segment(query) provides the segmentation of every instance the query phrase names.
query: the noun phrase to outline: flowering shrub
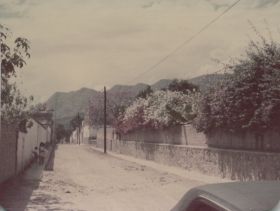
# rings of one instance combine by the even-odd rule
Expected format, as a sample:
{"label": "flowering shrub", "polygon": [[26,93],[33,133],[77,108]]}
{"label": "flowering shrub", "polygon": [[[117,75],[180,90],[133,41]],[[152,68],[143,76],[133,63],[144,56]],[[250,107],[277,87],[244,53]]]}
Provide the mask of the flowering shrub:
{"label": "flowering shrub", "polygon": [[272,41],[268,43],[263,37],[261,43],[251,42],[247,49],[246,54],[243,58],[236,61],[231,65],[229,65],[227,71],[231,74],[226,74],[224,80],[212,90],[207,93],[205,93],[200,103],[200,108],[195,123],[196,128],[201,131],[207,132],[217,128],[230,132],[250,130],[257,132],[261,132],[270,129],[275,129],[279,131],[280,127],[280,45]]}
{"label": "flowering shrub", "polygon": [[158,129],[166,127],[173,125],[180,124],[190,121],[196,116],[197,108],[197,102],[200,97],[200,93],[192,92],[185,94],[181,92],[163,91],[157,91],[149,95],[146,99],[142,98],[139,98],[134,101],[132,105],[127,108],[123,116],[119,121],[118,128],[121,132],[125,133],[132,130],[140,128],[144,128],[149,127],[149,128]]}

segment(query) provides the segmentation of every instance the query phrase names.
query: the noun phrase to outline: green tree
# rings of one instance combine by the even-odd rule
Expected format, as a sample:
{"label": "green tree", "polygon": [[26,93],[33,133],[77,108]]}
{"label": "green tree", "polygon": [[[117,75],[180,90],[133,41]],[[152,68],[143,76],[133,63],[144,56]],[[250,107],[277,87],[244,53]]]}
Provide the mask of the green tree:
{"label": "green tree", "polygon": [[14,40],[14,45],[12,46],[9,45],[9,40],[11,37],[11,33],[9,29],[0,24],[0,37],[1,59],[1,118],[6,121],[19,121],[24,118],[27,111],[27,107],[30,100],[33,100],[33,97],[27,98],[22,95],[17,87],[15,82],[12,82],[17,75],[17,71],[23,67],[26,63],[26,59],[30,57],[29,51],[30,47],[29,41],[27,39],[19,37]]}
{"label": "green tree", "polygon": [[77,129],[77,133],[78,139],[79,145],[80,143],[80,134],[82,126],[83,121],[84,119],[84,115],[79,113],[70,121],[70,124],[73,130]]}
{"label": "green tree", "polygon": [[73,129],[80,128],[81,128],[83,120],[84,120],[83,114],[77,113],[77,114],[70,122],[70,124]]}
{"label": "green tree", "polygon": [[196,123],[198,129],[206,132],[216,128],[220,128],[227,131],[242,131],[249,130],[259,132],[265,131],[269,129],[280,129],[280,44],[273,41],[268,41],[261,36],[261,42],[255,42],[251,41],[244,57],[227,66],[227,73],[225,79],[211,91],[204,94],[204,98],[201,103],[201,108]]}
{"label": "green tree", "polygon": [[92,126],[99,126],[103,124],[104,122],[104,100],[102,95],[100,95],[93,99],[90,99],[89,104],[88,110],[88,114],[89,124]]}
{"label": "green tree", "polygon": [[181,92],[185,94],[187,94],[189,92],[197,91],[199,90],[198,86],[195,85],[186,80],[181,80],[175,79],[169,84],[168,89],[168,90],[172,91],[176,91]]}
{"label": "green tree", "polygon": [[31,112],[29,113],[34,113],[43,112],[47,111],[47,107],[46,103],[39,103],[35,105],[32,105],[29,110]]}
{"label": "green tree", "polygon": [[56,133],[56,138],[57,140],[61,140],[61,139],[66,137],[67,136],[67,132],[64,126],[65,125],[59,124],[58,124],[55,131]]}
{"label": "green tree", "polygon": [[[104,99],[103,95],[100,95],[95,98],[90,100],[87,113],[87,117],[86,118],[88,123],[92,126],[99,127],[104,124]],[[120,102],[119,100],[115,100],[112,96],[108,96],[107,99],[106,107],[107,115],[106,119],[107,125],[115,125],[118,120],[119,117],[123,114],[125,110],[128,105],[128,102]]]}
{"label": "green tree", "polygon": [[144,98],[145,99],[153,93],[153,91],[151,87],[151,86],[148,85],[145,89],[141,91],[137,94],[136,98]]}

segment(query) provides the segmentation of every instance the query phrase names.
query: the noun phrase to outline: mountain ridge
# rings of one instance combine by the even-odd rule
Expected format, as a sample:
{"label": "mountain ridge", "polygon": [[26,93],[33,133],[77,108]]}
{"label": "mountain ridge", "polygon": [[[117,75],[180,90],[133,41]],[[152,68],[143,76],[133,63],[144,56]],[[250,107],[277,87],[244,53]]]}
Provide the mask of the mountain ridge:
{"label": "mountain ridge", "polygon": [[[94,99],[101,101],[101,93],[93,89],[85,87],[80,88],[80,89],[68,92],[55,92],[46,102],[47,108],[56,110],[54,115],[56,119],[61,119],[69,117],[74,116],[79,112],[86,112],[90,99]],[[151,86],[152,90],[158,90],[167,88],[168,86],[174,79],[162,79],[151,85],[143,83],[138,83],[135,85],[115,85],[107,91],[107,95],[109,99],[113,99],[115,104],[121,103],[125,101],[132,100],[140,91],[144,90],[147,86]],[[213,85],[222,78],[222,75],[216,74],[212,74],[208,75],[204,75],[193,78],[187,81],[199,86],[202,91]]]}

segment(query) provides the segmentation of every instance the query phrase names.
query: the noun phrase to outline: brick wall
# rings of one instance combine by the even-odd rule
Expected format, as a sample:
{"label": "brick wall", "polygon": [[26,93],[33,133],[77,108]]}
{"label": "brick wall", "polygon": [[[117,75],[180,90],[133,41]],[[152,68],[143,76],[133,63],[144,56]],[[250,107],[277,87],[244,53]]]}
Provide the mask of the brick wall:
{"label": "brick wall", "polygon": [[17,139],[17,129],[13,126],[2,123],[1,125],[1,129],[0,150],[0,183],[1,183],[8,179],[16,174],[16,169]]}

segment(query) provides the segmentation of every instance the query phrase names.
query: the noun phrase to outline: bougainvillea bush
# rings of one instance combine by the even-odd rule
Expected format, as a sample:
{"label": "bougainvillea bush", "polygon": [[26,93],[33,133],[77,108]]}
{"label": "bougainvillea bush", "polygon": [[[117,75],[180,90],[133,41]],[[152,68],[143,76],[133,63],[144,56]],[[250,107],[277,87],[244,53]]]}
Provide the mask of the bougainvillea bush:
{"label": "bougainvillea bush", "polygon": [[273,129],[280,130],[280,44],[273,41],[267,41],[261,36],[261,42],[251,42],[244,56],[240,59],[236,60],[225,69],[227,73],[222,82],[213,89],[204,94],[201,100],[197,117],[195,121],[195,125],[199,131],[209,132],[213,129],[219,128],[229,132],[244,131],[252,131],[261,132]]}
{"label": "bougainvillea bush", "polygon": [[196,116],[197,110],[197,105],[196,103],[200,97],[200,93],[196,92],[189,92],[185,94],[181,92],[164,91],[156,91],[151,94],[146,98],[139,98],[134,101],[125,111],[123,115],[119,120],[117,127],[121,133],[126,133],[136,129],[145,128],[149,128],[158,129],[168,127],[172,125],[176,125],[188,122],[192,120]]}

